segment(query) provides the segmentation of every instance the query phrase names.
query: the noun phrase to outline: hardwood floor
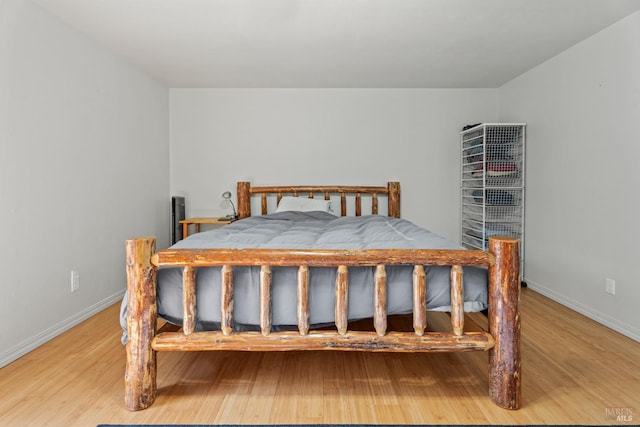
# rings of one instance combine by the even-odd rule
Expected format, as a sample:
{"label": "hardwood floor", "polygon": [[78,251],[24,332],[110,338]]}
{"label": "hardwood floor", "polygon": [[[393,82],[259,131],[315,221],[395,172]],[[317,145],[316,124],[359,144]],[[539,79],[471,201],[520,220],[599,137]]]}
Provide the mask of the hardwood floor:
{"label": "hardwood floor", "polygon": [[[0,370],[0,426],[94,426],[99,423],[185,423],[276,424],[280,423],[463,424],[637,424],[640,419],[640,344],[590,320],[528,289],[522,291],[523,409],[516,411],[503,410],[492,404],[487,395],[487,353],[429,354],[381,354],[349,352],[238,353],[226,352],[190,353],[159,353],[158,398],[151,408],[138,412],[127,412],[123,403],[124,349],[120,343],[117,304]],[[615,421],[618,413],[626,413],[627,421]],[[430,315],[431,322],[438,316]]]}

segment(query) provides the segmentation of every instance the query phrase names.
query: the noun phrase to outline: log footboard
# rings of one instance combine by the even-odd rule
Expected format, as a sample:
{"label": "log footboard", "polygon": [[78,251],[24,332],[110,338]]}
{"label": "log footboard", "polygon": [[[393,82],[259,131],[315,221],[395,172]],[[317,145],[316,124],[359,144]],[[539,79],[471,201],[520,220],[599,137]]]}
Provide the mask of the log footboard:
{"label": "log footboard", "polygon": [[[517,410],[521,405],[521,385],[519,293],[519,241],[509,238],[490,238],[489,251],[392,249],[378,250],[293,250],[259,249],[164,250],[154,253],[155,238],[140,238],[127,241],[128,313],[128,329],[129,341],[126,347],[125,402],[128,409],[139,410],[151,406],[156,396],[156,352],[218,350],[255,351],[325,350],[395,352],[443,352],[480,350],[489,351],[489,396],[498,406]],[[261,266],[260,283],[261,295],[260,332],[233,332],[233,268],[237,266]],[[386,265],[413,265],[414,330],[410,332],[387,331],[386,288]],[[155,276],[157,267],[183,267],[184,315],[182,331],[156,333],[156,316]],[[298,267],[298,332],[271,332],[271,267]],[[375,266],[374,288],[374,331],[349,331],[347,322],[348,292],[348,266]],[[337,269],[335,292],[335,330],[309,331],[308,280],[308,267],[333,267]],[[489,281],[489,332],[465,332],[462,291],[463,275],[462,266],[488,266]],[[210,266],[222,266],[221,331],[194,332],[196,317],[195,268]],[[451,266],[451,332],[427,332],[426,293],[427,289],[423,265]]]}

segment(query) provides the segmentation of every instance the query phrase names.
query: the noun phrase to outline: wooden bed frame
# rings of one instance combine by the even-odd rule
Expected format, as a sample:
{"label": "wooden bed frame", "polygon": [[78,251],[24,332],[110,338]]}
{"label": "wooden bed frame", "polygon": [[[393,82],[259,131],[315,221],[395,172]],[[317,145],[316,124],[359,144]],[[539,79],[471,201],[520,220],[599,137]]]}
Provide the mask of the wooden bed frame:
{"label": "wooden bed frame", "polygon": [[[156,398],[156,351],[236,350],[241,351],[335,350],[390,352],[444,352],[480,350],[489,352],[489,394],[492,401],[503,408],[518,409],[521,405],[521,391],[519,241],[511,238],[490,238],[489,251],[408,249],[351,250],[222,249],[169,249],[156,252],[154,237],[129,239],[126,244],[126,263],[128,283],[128,342],[126,346],[125,401],[128,410],[139,410],[149,407]],[[378,213],[378,196],[388,199],[388,216],[400,217],[400,185],[390,181],[386,187],[322,186],[251,187],[248,182],[238,182],[238,210],[240,219],[251,216],[251,197],[260,196],[262,213],[267,213],[267,199],[275,194],[278,200],[285,194],[313,196],[320,193],[326,200],[333,194],[339,195],[342,215],[346,214],[347,197],[355,199],[355,214],[361,215],[362,194],[371,199],[371,213]],[[233,266],[261,266],[261,332],[233,332]],[[387,331],[385,265],[414,265],[413,283],[414,291],[413,332]],[[271,331],[271,267],[298,266],[298,331],[278,332]],[[156,272],[157,267],[178,267],[184,270],[184,315],[182,331],[170,332],[157,331]],[[348,329],[347,313],[348,295],[348,267],[375,266],[374,331],[352,331]],[[337,268],[335,299],[335,330],[309,330],[308,268],[317,266]],[[489,332],[464,332],[462,266],[488,266],[489,305],[488,312]],[[195,270],[207,266],[222,266],[221,331],[195,332],[196,314]],[[427,332],[426,287],[424,265],[451,266],[451,332]]]}

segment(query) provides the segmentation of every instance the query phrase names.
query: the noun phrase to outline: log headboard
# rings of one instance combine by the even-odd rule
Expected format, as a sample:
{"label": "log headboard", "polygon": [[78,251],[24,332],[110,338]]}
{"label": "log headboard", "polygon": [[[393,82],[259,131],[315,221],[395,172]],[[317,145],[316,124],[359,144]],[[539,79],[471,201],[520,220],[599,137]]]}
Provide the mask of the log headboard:
{"label": "log headboard", "polygon": [[382,196],[387,198],[388,209],[387,216],[400,218],[400,182],[388,182],[386,186],[272,186],[252,187],[249,182],[237,182],[238,217],[242,219],[251,216],[251,202],[252,196],[259,196],[261,201],[261,214],[265,216],[268,212],[267,203],[268,196],[275,195],[278,203],[283,195],[289,195],[297,196],[306,194],[310,199],[319,194],[326,200],[330,200],[332,195],[339,195],[341,216],[347,216],[347,196],[352,196],[355,200],[355,215],[360,216],[362,212],[362,194],[371,196],[371,214],[378,214],[378,197]]}

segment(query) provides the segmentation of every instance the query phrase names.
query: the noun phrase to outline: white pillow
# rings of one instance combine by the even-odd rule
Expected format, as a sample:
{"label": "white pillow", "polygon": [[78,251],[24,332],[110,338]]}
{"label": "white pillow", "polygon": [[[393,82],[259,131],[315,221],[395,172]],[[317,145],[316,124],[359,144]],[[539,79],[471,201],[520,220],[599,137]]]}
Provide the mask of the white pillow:
{"label": "white pillow", "polygon": [[322,199],[313,199],[306,197],[284,196],[280,201],[275,212],[296,211],[322,211],[330,213],[333,213],[331,207],[331,201]]}

